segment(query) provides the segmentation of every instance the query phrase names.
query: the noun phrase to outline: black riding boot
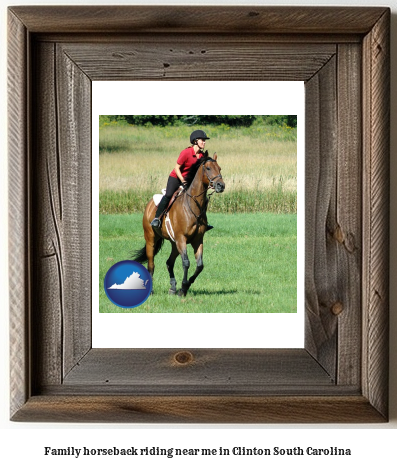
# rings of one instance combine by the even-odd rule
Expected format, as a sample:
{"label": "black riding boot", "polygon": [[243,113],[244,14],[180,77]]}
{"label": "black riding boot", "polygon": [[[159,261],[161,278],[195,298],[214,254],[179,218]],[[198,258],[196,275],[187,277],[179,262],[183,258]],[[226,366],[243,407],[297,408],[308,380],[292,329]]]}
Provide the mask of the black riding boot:
{"label": "black riding boot", "polygon": [[155,217],[152,221],[150,226],[159,227],[161,226],[161,221],[160,217],[162,214],[166,209],[170,200],[171,199],[164,195],[159,204],[156,211]]}

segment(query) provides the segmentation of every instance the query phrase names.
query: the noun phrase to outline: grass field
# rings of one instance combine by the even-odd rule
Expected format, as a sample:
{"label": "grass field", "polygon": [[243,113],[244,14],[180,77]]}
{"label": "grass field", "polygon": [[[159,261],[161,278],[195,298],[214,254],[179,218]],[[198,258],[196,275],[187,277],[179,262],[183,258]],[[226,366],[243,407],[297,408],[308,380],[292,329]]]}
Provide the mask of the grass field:
{"label": "grass field", "polygon": [[[133,251],[142,248],[144,244],[141,214],[132,214],[100,215],[100,274],[99,278],[100,312],[181,312],[185,313],[224,312],[246,313],[265,312],[296,312],[297,306],[297,236],[296,226],[297,218],[295,214],[273,214],[251,213],[227,214],[209,213],[209,221],[216,227],[204,238],[204,269],[190,289],[186,298],[168,295],[169,278],[165,263],[170,253],[170,243],[165,241],[162,251],[155,257],[154,293],[144,304],[134,309],[122,309],[109,302],[103,288],[103,280],[108,269],[116,262],[130,258]],[[181,260],[178,256],[175,267],[176,279],[180,288],[183,274]],[[189,274],[194,273],[195,261],[192,249],[189,245],[188,255],[191,263]]]}
{"label": "grass field", "polygon": [[[221,196],[212,200],[211,211],[222,213],[247,212],[297,213],[297,153],[296,128],[275,125],[271,126],[257,124],[247,128],[241,127],[231,128],[225,125],[206,126],[205,130],[211,138],[207,143],[206,148],[211,155],[216,151],[227,190]],[[100,206],[99,210],[101,214],[141,213],[150,197],[165,187],[170,172],[173,168],[181,150],[189,145],[189,138],[192,128],[186,125],[165,127],[120,125],[101,121],[99,149],[100,153]]]}

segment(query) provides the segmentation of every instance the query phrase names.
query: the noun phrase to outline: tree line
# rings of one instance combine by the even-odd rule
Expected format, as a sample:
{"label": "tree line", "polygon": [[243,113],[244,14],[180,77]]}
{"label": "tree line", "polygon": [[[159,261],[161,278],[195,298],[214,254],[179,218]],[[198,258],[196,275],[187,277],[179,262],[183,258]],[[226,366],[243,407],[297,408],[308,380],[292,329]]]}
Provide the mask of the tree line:
{"label": "tree line", "polygon": [[133,125],[145,125],[149,124],[153,125],[162,126],[184,124],[194,126],[211,124],[216,125],[225,124],[231,126],[235,126],[248,127],[259,121],[266,125],[285,125],[294,128],[297,126],[297,115],[263,115],[259,116],[255,115],[107,115],[108,121],[123,121]]}

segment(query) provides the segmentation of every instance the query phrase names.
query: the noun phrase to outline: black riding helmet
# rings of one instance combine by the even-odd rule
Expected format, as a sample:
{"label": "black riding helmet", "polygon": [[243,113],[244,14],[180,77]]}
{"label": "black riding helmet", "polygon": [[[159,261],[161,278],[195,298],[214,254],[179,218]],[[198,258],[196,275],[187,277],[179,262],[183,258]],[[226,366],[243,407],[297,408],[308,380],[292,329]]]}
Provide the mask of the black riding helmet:
{"label": "black riding helmet", "polygon": [[207,140],[210,139],[203,130],[195,130],[190,136],[190,140],[191,144],[195,144],[193,143],[198,139],[203,139]]}

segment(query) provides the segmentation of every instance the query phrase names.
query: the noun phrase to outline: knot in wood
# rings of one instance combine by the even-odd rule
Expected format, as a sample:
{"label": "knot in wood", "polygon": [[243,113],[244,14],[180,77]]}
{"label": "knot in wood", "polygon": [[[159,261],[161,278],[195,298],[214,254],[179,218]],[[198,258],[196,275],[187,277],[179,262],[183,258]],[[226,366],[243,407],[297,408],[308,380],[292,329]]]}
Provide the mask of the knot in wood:
{"label": "knot in wood", "polygon": [[183,351],[175,354],[174,359],[178,364],[188,364],[192,362],[194,358],[192,354],[188,351]]}
{"label": "knot in wood", "polygon": [[338,225],[335,230],[333,234],[334,239],[336,239],[341,245],[344,241],[345,237],[341,227]]}
{"label": "knot in wood", "polygon": [[333,304],[331,308],[332,313],[336,316],[339,316],[342,312],[344,308],[343,304],[341,302],[337,302]]}

